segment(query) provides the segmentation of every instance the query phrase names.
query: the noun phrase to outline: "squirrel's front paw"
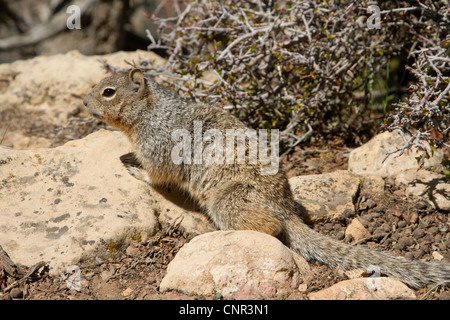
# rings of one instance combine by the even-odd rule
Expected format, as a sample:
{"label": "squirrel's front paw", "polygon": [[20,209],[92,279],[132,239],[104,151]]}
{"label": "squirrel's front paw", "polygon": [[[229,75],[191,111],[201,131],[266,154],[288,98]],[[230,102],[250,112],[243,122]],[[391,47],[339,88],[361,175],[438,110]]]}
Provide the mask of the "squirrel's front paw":
{"label": "squirrel's front paw", "polygon": [[153,186],[153,184],[146,171],[143,169],[141,164],[133,152],[131,152],[121,156],[120,159],[121,161],[127,169],[130,174],[139,180],[143,181],[152,186]]}
{"label": "squirrel's front paw", "polygon": [[150,185],[151,186],[153,186],[153,184],[148,175],[146,171],[143,169],[138,168],[134,167],[127,167],[128,172],[133,176],[139,180],[140,180]]}

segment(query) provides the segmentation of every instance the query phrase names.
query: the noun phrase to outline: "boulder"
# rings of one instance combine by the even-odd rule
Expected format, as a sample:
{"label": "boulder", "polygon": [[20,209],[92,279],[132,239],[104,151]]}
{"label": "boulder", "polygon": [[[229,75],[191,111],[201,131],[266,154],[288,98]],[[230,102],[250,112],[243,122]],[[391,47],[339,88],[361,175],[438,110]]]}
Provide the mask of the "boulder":
{"label": "boulder", "polygon": [[197,236],[182,248],[168,266],[167,272],[160,285],[160,291],[177,290],[187,294],[194,294],[212,297],[219,293],[226,299],[258,299],[281,298],[288,296],[300,286],[311,274],[309,266],[305,260],[282,244],[279,240],[269,235],[253,231],[217,231]]}
{"label": "boulder", "polygon": [[0,244],[8,253],[13,261],[30,266],[42,260],[49,262],[52,273],[89,255],[95,249],[107,247],[111,252],[128,237],[141,230],[150,234],[156,231],[158,224],[155,215],[154,203],[148,186],[132,177],[118,159],[121,155],[130,151],[131,146],[122,133],[101,130],[83,139],[67,143],[63,146],[51,149],[16,150],[0,146],[0,197],[1,201],[0,220]]}
{"label": "boulder", "polygon": [[[383,162],[386,157],[387,152],[397,149],[405,144],[402,137],[396,130],[392,132],[384,132],[373,137],[369,142],[351,151],[349,157],[348,170],[353,173],[363,176],[372,175],[378,175],[384,177],[390,176],[395,173],[412,169],[418,169],[418,164],[416,158],[419,154],[414,151],[407,151],[401,156],[397,156],[400,154],[392,154]],[[425,161],[424,169],[439,167],[442,160],[443,154],[441,150],[435,150],[433,157]]]}

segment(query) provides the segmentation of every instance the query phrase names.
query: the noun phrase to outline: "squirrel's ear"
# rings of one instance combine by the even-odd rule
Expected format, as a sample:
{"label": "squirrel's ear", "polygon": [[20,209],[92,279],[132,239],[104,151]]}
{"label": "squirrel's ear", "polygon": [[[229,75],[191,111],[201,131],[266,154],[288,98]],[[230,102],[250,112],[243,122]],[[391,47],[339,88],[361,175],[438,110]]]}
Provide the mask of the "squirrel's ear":
{"label": "squirrel's ear", "polygon": [[146,86],[144,76],[142,70],[135,68],[129,72],[129,81],[136,87],[137,91],[140,96],[144,93]]}

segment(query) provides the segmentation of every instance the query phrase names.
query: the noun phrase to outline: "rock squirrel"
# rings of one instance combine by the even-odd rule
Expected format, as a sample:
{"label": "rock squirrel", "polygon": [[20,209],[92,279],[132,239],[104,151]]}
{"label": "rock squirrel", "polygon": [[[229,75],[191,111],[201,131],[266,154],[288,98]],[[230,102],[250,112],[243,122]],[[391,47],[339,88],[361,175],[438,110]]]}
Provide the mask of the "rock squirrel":
{"label": "rock squirrel", "polygon": [[[280,239],[288,246],[307,260],[316,260],[333,268],[338,267],[345,269],[377,267],[381,274],[395,277],[413,288],[418,288],[430,283],[450,284],[450,265],[438,264],[411,260],[368,249],[362,246],[352,246],[322,235],[306,226],[296,212],[297,204],[294,199],[286,176],[281,169],[272,174],[262,174],[261,170],[264,166],[259,159],[252,163],[249,139],[243,144],[233,140],[235,153],[224,161],[219,148],[211,148],[221,144],[220,134],[225,134],[230,130],[248,130],[238,119],[222,108],[185,99],[157,83],[137,68],[107,77],[97,84],[84,99],[84,104],[92,115],[123,131],[135,147],[135,158],[144,170],[128,167],[130,173],[149,184],[171,184],[186,190],[198,203],[203,211],[220,230],[253,230],[270,234]],[[192,137],[195,133],[195,124],[201,124],[201,133],[213,135],[201,145],[200,155],[208,149],[211,157],[222,161],[207,163],[188,152],[200,146],[194,141],[184,143],[183,161],[179,161],[180,137]],[[238,148],[245,148],[245,162],[238,162]]]}

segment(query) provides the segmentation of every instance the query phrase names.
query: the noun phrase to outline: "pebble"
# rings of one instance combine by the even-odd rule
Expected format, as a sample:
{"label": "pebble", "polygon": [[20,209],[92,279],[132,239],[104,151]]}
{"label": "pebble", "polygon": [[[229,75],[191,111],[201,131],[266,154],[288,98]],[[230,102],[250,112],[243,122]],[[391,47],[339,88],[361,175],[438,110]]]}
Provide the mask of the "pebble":
{"label": "pebble", "polygon": [[424,230],[422,229],[418,229],[414,230],[412,234],[414,237],[414,238],[418,239],[423,237],[425,234]]}
{"label": "pebble", "polygon": [[303,283],[299,285],[298,289],[299,291],[304,293],[306,292],[308,288],[308,284],[307,283]]}
{"label": "pebble", "polygon": [[146,278],[147,283],[152,284],[156,283],[157,280],[156,279],[154,276],[151,275]]}
{"label": "pebble", "polygon": [[426,252],[422,249],[420,249],[415,252],[414,253],[414,259],[418,259],[422,257],[425,253]]}
{"label": "pebble", "polygon": [[444,258],[439,252],[435,251],[432,253],[433,258],[436,260],[440,261]]}
{"label": "pebble", "polygon": [[334,224],[332,223],[325,223],[323,226],[324,230],[327,231],[332,231],[334,227]]}
{"label": "pebble", "polygon": [[128,288],[126,289],[122,292],[122,294],[125,298],[126,297],[130,296],[133,292],[133,289],[129,288]]}
{"label": "pebble", "polygon": [[392,230],[392,226],[387,223],[385,223],[382,227],[382,229],[386,232],[390,232]]}
{"label": "pebble", "polygon": [[446,243],[440,243],[439,245],[439,249],[443,251],[447,250],[448,246]]}
{"label": "pebble", "polygon": [[386,233],[383,229],[379,228],[377,229],[373,232],[373,238],[377,240],[378,241],[382,240],[385,237]]}
{"label": "pebble", "polygon": [[419,217],[417,213],[413,213],[412,215],[411,213],[410,219],[409,217],[410,223],[416,223]]}
{"label": "pebble", "polygon": [[404,220],[400,221],[399,221],[397,226],[399,227],[397,228],[402,228],[406,226],[407,224],[408,223]]}
{"label": "pebble", "polygon": [[361,207],[364,209],[371,209],[377,206],[376,202],[372,199],[368,199],[368,200],[362,203]]}
{"label": "pebble", "polygon": [[435,234],[439,232],[439,228],[437,227],[430,227],[428,230],[428,232],[434,235]]}
{"label": "pebble", "polygon": [[372,211],[367,215],[371,217],[371,220],[375,219],[380,217],[380,212]]}
{"label": "pebble", "polygon": [[384,210],[382,207],[376,207],[372,209],[371,208],[371,212],[381,213],[385,211]]}
{"label": "pebble", "polygon": [[409,246],[413,244],[413,240],[411,238],[405,237],[401,237],[403,238],[400,238],[395,246],[395,249],[402,250],[403,250]]}
{"label": "pebble", "polygon": [[399,210],[395,209],[388,209],[387,212],[389,214],[391,214],[397,217],[403,216],[402,215],[402,214]]}
{"label": "pebble", "polygon": [[23,291],[19,288],[14,288],[12,289],[11,289],[10,293],[11,297],[15,299],[19,299],[23,298]]}
{"label": "pebble", "polygon": [[132,257],[137,256],[140,252],[140,251],[139,247],[132,244],[127,247],[126,252],[127,255]]}
{"label": "pebble", "polygon": [[343,231],[341,231],[337,233],[336,238],[339,240],[343,240],[345,237],[345,232]]}
{"label": "pebble", "polygon": [[424,202],[418,202],[415,204],[415,208],[419,210],[426,210],[428,208],[428,204]]}

